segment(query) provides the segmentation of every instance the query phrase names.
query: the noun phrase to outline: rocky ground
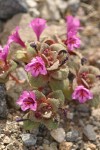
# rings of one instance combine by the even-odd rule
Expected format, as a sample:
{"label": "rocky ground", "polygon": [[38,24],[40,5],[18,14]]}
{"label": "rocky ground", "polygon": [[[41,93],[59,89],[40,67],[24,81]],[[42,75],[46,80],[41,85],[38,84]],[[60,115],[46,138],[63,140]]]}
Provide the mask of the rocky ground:
{"label": "rocky ground", "polygon": [[[91,108],[87,105],[80,105],[70,104],[67,112],[67,116],[65,116],[65,127],[67,128],[62,127],[57,129],[57,131],[53,131],[49,132],[44,126],[40,126],[38,130],[32,131],[32,134],[28,131],[24,131],[22,126],[23,124],[21,121],[20,123],[16,122],[16,118],[21,118],[24,114],[19,110],[15,103],[15,102],[22,90],[27,87],[27,82],[23,86],[17,85],[15,87],[15,82],[11,80],[6,84],[7,92],[8,116],[6,120],[0,120],[0,150],[17,150],[15,149],[24,150],[100,150],[100,107],[96,108],[98,109]],[[0,42],[3,46],[6,42],[8,36],[17,25],[21,27],[20,35],[24,41],[34,39],[35,36],[32,31],[28,26],[28,24],[33,17],[42,17],[48,20],[48,24],[51,26],[44,32],[43,36],[49,36],[55,33],[59,34],[63,39],[63,34],[65,34],[65,27],[64,18],[67,14],[71,14],[76,15],[80,18],[83,28],[80,34],[82,41],[80,50],[85,56],[89,61],[90,64],[98,66],[100,69],[100,41],[99,43],[100,35],[100,1],[98,0],[65,0],[25,0],[26,4],[20,3],[16,9],[15,14],[12,6],[12,10],[8,9],[9,13],[3,13],[3,8],[0,14]],[[26,79],[25,72],[19,67],[15,74],[21,79]],[[16,46],[13,46],[12,49],[16,49]],[[8,2],[5,6],[9,6]]]}

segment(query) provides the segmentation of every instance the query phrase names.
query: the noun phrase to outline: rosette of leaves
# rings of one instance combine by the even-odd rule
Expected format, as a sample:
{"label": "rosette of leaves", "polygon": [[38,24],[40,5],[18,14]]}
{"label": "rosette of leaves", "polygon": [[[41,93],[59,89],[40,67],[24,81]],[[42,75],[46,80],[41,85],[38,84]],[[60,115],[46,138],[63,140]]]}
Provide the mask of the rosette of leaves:
{"label": "rosette of leaves", "polygon": [[82,84],[88,88],[92,88],[97,81],[97,77],[100,73],[100,70],[97,68],[92,66],[88,66],[84,65],[86,66],[81,66],[81,68],[80,68],[78,73],[77,82],[80,84]]}
{"label": "rosette of leaves", "polygon": [[89,102],[90,105],[94,107],[98,107],[100,104],[100,81],[98,76],[100,75],[100,70],[97,68],[93,66],[89,66],[83,65],[85,66],[81,66],[77,74],[76,78],[74,78],[73,83],[73,88],[74,90],[76,86],[80,85],[84,85],[86,88],[90,89],[90,90],[93,94],[93,99],[90,101]]}
{"label": "rosette of leaves", "polygon": [[61,44],[57,43],[49,45],[46,43],[42,43],[41,43],[39,48],[38,46],[38,53],[37,55],[42,57],[46,65],[47,71],[48,71],[47,75],[43,76],[44,75],[39,75],[38,77],[34,77],[29,74],[29,81],[33,88],[34,87],[36,88],[34,89],[45,88],[43,87],[48,86],[54,91],[58,90],[62,90],[62,91],[67,98],[68,98],[69,90],[70,92],[69,86],[69,82],[68,77],[69,73],[69,69],[66,62],[68,59],[68,53],[64,46]]}
{"label": "rosette of leaves", "polygon": [[32,129],[37,127],[41,124],[44,124],[48,129],[52,129],[57,128],[58,124],[59,126],[59,121],[56,121],[56,117],[58,114],[58,109],[62,107],[63,107],[64,103],[64,99],[65,99],[63,94],[61,90],[59,90],[49,93],[48,96],[45,96],[43,93],[36,90],[34,91],[36,95],[37,106],[37,110],[35,112],[31,111],[30,111],[25,115],[24,119],[26,119],[26,121],[24,121],[24,126],[26,130],[32,130]]}
{"label": "rosette of leaves", "polygon": [[8,59],[8,61],[7,65],[3,66],[5,67],[3,68],[0,67],[0,83],[6,83],[8,81],[9,77],[9,76],[11,73],[11,71],[12,73],[14,69],[15,70],[17,66],[16,62],[12,60]]}
{"label": "rosette of leaves", "polygon": [[37,53],[36,49],[38,49],[39,45],[39,43],[35,44],[36,43],[28,43],[28,42],[24,45],[26,45],[26,48],[19,50],[16,51],[15,56],[16,59],[22,61],[20,62],[28,63],[31,59],[37,55]]}

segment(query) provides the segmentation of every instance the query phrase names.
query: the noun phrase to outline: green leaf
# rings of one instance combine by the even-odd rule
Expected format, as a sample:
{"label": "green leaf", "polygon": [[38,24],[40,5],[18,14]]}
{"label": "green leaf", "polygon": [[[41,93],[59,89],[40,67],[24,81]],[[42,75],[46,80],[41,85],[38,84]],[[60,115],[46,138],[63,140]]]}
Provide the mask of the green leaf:
{"label": "green leaf", "polygon": [[54,113],[56,111],[57,111],[60,105],[60,100],[58,99],[52,98],[48,98],[48,102],[50,103],[53,108]]}
{"label": "green leaf", "polygon": [[46,99],[45,95],[41,92],[37,90],[34,90],[36,96],[36,100],[45,99]]}
{"label": "green leaf", "polygon": [[63,68],[54,72],[53,71],[51,75],[52,77],[53,78],[59,80],[63,80],[67,78],[69,73],[69,71],[68,67],[64,68]]}
{"label": "green leaf", "polygon": [[58,123],[54,121],[51,119],[47,120],[44,120],[43,123],[49,130],[54,129],[56,129],[58,127]]}
{"label": "green leaf", "polygon": [[31,47],[30,44],[32,43],[26,43],[27,47],[27,51],[29,56],[32,57],[36,56],[37,53],[36,52],[35,48]]}
{"label": "green leaf", "polygon": [[59,65],[59,60],[58,60],[55,62],[54,63],[50,68],[47,68],[48,71],[52,71],[58,69]]}
{"label": "green leaf", "polygon": [[98,107],[100,106],[100,81],[98,81],[98,82],[94,84],[94,86],[91,90],[91,91],[93,94],[93,99],[91,100],[89,100],[90,105],[97,108]]}
{"label": "green leaf", "polygon": [[94,98],[91,100],[89,102],[91,106],[96,108],[100,106],[100,95],[94,95]]}
{"label": "green leaf", "polygon": [[66,49],[63,45],[56,43],[57,44],[52,44],[50,47],[52,51],[58,51],[59,52],[61,50],[65,50]]}
{"label": "green leaf", "polygon": [[18,50],[16,53],[16,58],[19,60],[23,60],[21,61],[27,62],[26,54],[25,56],[26,51]]}
{"label": "green leaf", "polygon": [[64,94],[65,98],[69,99],[70,98],[70,94],[69,81],[68,79],[64,80],[57,80],[51,79],[49,84],[50,84],[51,89],[54,91],[58,90],[62,90],[63,94]]}
{"label": "green leaf", "polygon": [[8,69],[8,73],[9,73],[16,69],[17,65],[16,62],[12,61],[11,62],[10,66],[11,64],[11,66],[9,70]]}
{"label": "green leaf", "polygon": [[43,76],[41,75],[37,77],[34,77],[30,74],[28,74],[29,81],[32,87],[35,88],[44,87],[47,83],[48,80],[46,76]]}
{"label": "green leaf", "polygon": [[37,128],[38,128],[40,123],[35,122],[30,120],[26,120],[25,122],[24,120],[24,129],[27,130],[31,130]]}
{"label": "green leaf", "polygon": [[69,69],[72,74],[76,75],[76,72],[80,69],[81,63],[81,61],[78,56],[73,56],[75,57],[70,57],[68,61],[67,60],[67,65]]}
{"label": "green leaf", "polygon": [[60,100],[60,105],[62,106],[64,103],[65,98],[63,92],[60,90],[56,90],[58,91],[55,91],[49,94],[48,97],[50,98],[54,98]]}

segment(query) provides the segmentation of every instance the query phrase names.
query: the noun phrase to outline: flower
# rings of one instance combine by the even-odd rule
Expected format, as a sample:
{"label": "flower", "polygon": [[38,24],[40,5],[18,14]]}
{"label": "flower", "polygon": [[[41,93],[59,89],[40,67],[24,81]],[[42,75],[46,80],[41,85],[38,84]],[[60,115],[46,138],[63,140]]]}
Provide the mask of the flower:
{"label": "flower", "polygon": [[19,27],[16,27],[14,33],[13,31],[12,35],[10,35],[8,40],[8,44],[11,44],[13,42],[20,44],[24,49],[26,47],[25,44],[21,39],[18,32],[19,31]]}
{"label": "flower", "polygon": [[93,94],[89,91],[91,90],[89,90],[83,86],[81,84],[79,87],[78,85],[72,95],[72,99],[77,100],[81,103],[83,103],[87,101],[88,100],[93,99]]}
{"label": "flower", "polygon": [[9,50],[9,45],[8,44],[4,46],[4,48],[0,46],[0,67],[4,67],[4,66],[7,62],[7,58]]}
{"label": "flower", "polygon": [[69,31],[76,33],[77,33],[77,31],[80,27],[80,21],[76,18],[72,16],[68,16],[66,17],[67,25],[67,32],[71,32]]}
{"label": "flower", "polygon": [[64,44],[65,42],[65,46],[66,44],[68,48],[68,51],[73,51],[75,47],[76,48],[79,48],[80,47],[80,43],[81,43],[79,36],[78,38],[77,35],[76,36],[78,30],[80,27],[80,21],[76,18],[72,16],[68,16],[66,17],[67,25],[67,40],[65,40]]}
{"label": "flower", "polygon": [[80,46],[81,41],[79,37],[77,37],[74,33],[70,32],[67,34],[67,40],[65,40],[65,45],[67,45],[68,49],[68,51],[73,51],[75,47],[76,48],[79,48]]}
{"label": "flower", "polygon": [[41,18],[37,18],[33,20],[32,20],[29,25],[33,30],[35,33],[37,37],[38,42],[40,38],[40,36],[43,31],[47,26],[46,25],[46,20]]}
{"label": "flower", "polygon": [[36,97],[34,92],[32,91],[23,91],[22,95],[21,95],[17,101],[17,104],[20,105],[22,110],[25,111],[28,109],[35,111],[36,111],[37,107]]}
{"label": "flower", "polygon": [[45,75],[47,74],[47,72],[44,61],[43,60],[41,57],[36,57],[32,59],[30,63],[26,65],[25,69],[26,71],[31,73],[32,75],[32,76],[36,77],[40,74]]}

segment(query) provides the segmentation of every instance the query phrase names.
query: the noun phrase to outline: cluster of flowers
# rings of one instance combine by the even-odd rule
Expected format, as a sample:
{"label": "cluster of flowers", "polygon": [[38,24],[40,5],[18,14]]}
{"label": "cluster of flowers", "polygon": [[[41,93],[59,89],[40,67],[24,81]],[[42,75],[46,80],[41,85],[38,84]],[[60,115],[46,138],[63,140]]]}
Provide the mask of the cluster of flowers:
{"label": "cluster of flowers", "polygon": [[[29,25],[33,30],[36,35],[37,40],[34,42],[28,42],[24,43],[21,39],[19,35],[19,27],[16,27],[15,31],[9,36],[7,44],[4,48],[0,47],[0,68],[2,73],[8,71],[11,66],[11,60],[8,56],[11,43],[14,42],[18,44],[22,47],[22,51],[16,51],[16,58],[19,59],[25,63],[25,69],[28,75],[29,81],[32,87],[32,91],[24,91],[20,97],[17,101],[17,104],[20,105],[23,111],[29,110],[27,112],[27,117],[28,124],[41,123],[41,122],[48,126],[52,127],[56,124],[52,125],[51,124],[55,123],[54,120],[59,113],[59,109],[67,105],[67,100],[74,100],[83,103],[89,100],[92,100],[93,98],[92,88],[97,79],[97,76],[100,74],[98,69],[94,67],[90,66],[86,66],[84,63],[84,59],[75,49],[80,47],[80,43],[81,43],[80,39],[77,35],[79,29],[81,29],[80,25],[80,21],[78,19],[71,16],[67,16],[66,20],[67,24],[67,30],[66,39],[63,40],[56,36],[53,38],[51,37],[40,41],[40,37],[45,28],[47,28],[46,22],[47,21],[41,18],[37,18],[31,21]],[[18,57],[20,54],[20,58]]]}

